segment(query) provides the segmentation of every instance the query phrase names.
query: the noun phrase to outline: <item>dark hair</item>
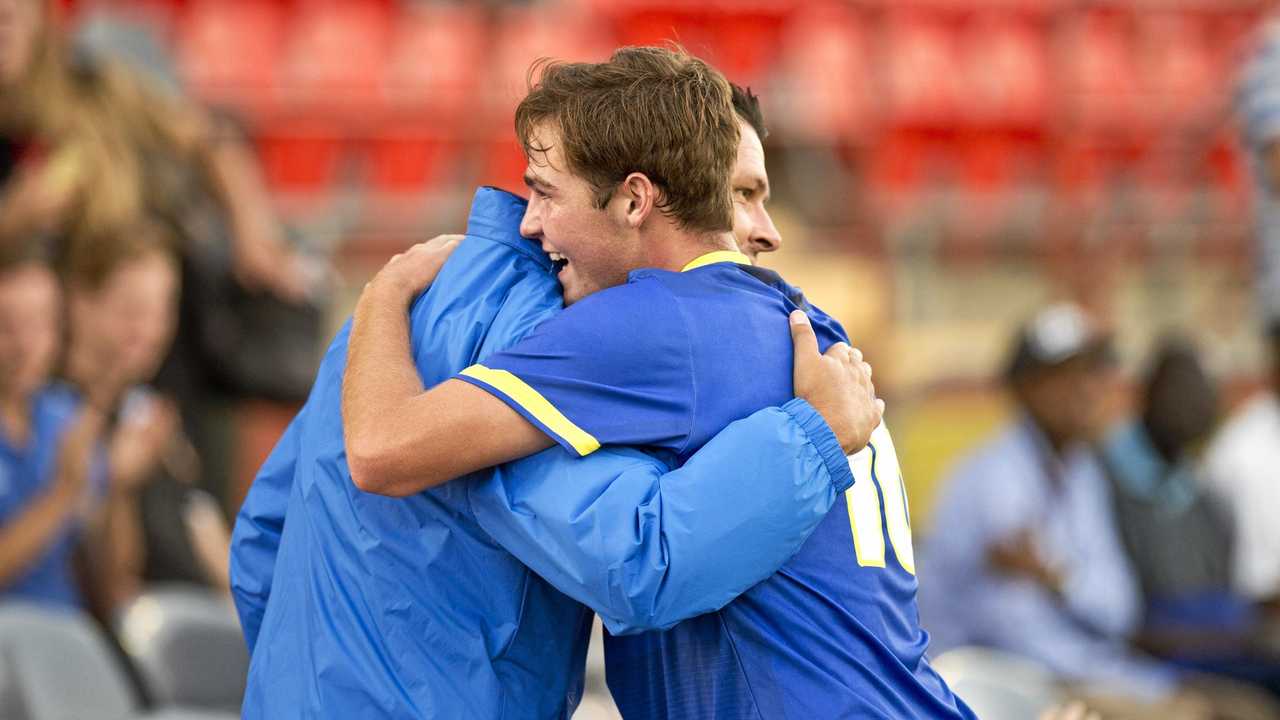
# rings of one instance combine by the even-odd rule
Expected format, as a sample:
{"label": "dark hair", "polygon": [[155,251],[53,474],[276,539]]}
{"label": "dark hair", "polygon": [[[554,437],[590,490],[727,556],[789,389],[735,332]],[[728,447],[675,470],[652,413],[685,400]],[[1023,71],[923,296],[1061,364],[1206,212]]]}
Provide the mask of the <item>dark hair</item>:
{"label": "dark hair", "polygon": [[1189,445],[1210,435],[1216,424],[1218,412],[1218,395],[1216,387],[1201,361],[1195,346],[1189,340],[1176,336],[1168,336],[1161,341],[1155,352],[1145,380],[1145,395],[1142,420],[1152,443],[1166,459],[1172,462],[1178,459]]}
{"label": "dark hair", "polygon": [[539,123],[550,122],[558,132],[568,169],[592,185],[597,207],[604,207],[618,186],[630,173],[642,173],[654,183],[661,195],[658,207],[687,231],[722,232],[732,229],[731,173],[736,161],[739,133],[729,83],[715,68],[681,50],[655,47],[623,47],[605,63],[562,63],[541,59],[530,68],[530,90],[515,112],[515,129],[527,157],[550,149],[534,145],[533,134]]}
{"label": "dark hair", "polygon": [[737,115],[753,129],[762,141],[767,137],[768,133],[758,96],[752,93],[751,88],[741,86],[730,82],[732,94],[732,104]]}

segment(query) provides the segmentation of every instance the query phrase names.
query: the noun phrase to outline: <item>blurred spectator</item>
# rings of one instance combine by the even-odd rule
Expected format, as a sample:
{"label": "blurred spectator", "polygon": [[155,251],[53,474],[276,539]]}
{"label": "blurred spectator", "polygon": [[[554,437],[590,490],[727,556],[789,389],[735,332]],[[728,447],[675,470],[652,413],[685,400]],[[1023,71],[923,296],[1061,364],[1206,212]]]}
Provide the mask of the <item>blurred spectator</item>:
{"label": "blurred spectator", "polygon": [[225,398],[264,397],[300,402],[314,372],[319,347],[320,309],[313,301],[324,273],[287,245],[252,154],[230,123],[215,120],[199,106],[155,84],[151,75],[110,57],[70,52],[57,21],[57,3],[43,0],[0,0],[0,217],[0,247],[27,243],[40,234],[49,235],[58,266],[65,266],[68,248],[100,236],[102,229],[127,226],[145,213],[161,219],[179,239],[184,278],[178,335],[160,383],[177,399],[186,425],[204,448],[202,482],[222,494],[230,471],[228,457]]}
{"label": "blurred spectator", "polygon": [[104,489],[100,462],[95,462],[95,451],[104,423],[103,404],[114,396],[120,385],[97,371],[85,378],[90,400],[83,404],[65,388],[48,385],[61,331],[61,299],[57,281],[50,268],[26,255],[11,253],[0,263],[0,599],[18,599],[54,607],[76,608],[86,605],[86,589],[77,578],[73,559],[83,537],[85,549],[95,552],[102,547],[106,526],[101,499]]}
{"label": "blurred spectator", "polygon": [[1193,346],[1185,341],[1170,338],[1159,347],[1146,380],[1139,417],[1112,432],[1100,447],[1112,486],[1119,530],[1145,596],[1145,621],[1137,643],[1147,651],[1187,667],[1260,683],[1275,691],[1280,690],[1280,666],[1274,641],[1264,632],[1253,603],[1232,590],[1233,527],[1229,508],[1204,488],[1202,454],[1217,423],[1217,393]]}
{"label": "blurred spectator", "polygon": [[1230,587],[1231,525],[1228,509],[1202,491],[1197,460],[1217,422],[1217,393],[1192,347],[1184,341],[1168,340],[1158,350],[1146,380],[1139,417],[1111,432],[1101,445],[1101,454],[1112,483],[1118,528],[1149,606],[1223,591]]}
{"label": "blurred spectator", "polygon": [[250,152],[229,129],[218,124],[198,106],[155,88],[137,72],[110,59],[71,54],[55,21],[56,3],[39,0],[0,0],[0,30],[6,40],[0,62],[0,86],[5,94],[0,110],[0,144],[4,145],[5,166],[0,167],[1,241],[19,243],[36,231],[87,231],[126,224],[150,207],[163,215],[182,211],[182,185],[173,186],[171,162],[185,162],[204,171],[229,214],[237,277],[248,286],[266,288],[293,297],[306,293],[306,275],[285,243]]}
{"label": "blurred spectator", "polygon": [[[1037,314],[1018,335],[1006,375],[1021,416],[997,438],[976,451],[944,482],[935,511],[932,538],[922,565],[922,615],[935,640],[935,653],[964,643],[991,646],[1042,662],[1107,714],[1129,717],[1201,718],[1217,707],[1217,690],[1187,689],[1180,671],[1130,650],[1129,640],[1141,621],[1141,597],[1113,519],[1111,493],[1102,468],[1091,447],[1109,379],[1109,340],[1078,307],[1060,303]],[[1269,717],[1264,702],[1260,710],[1249,705],[1242,717]]]}
{"label": "blurred spectator", "polygon": [[187,582],[227,590],[228,530],[213,498],[194,487],[199,474],[198,458],[182,430],[175,403],[148,387],[169,349],[175,325],[180,278],[178,260],[171,243],[161,226],[140,222],[118,230],[98,234],[72,247],[68,256],[69,343],[64,369],[66,379],[80,388],[99,366],[115,364],[127,390],[113,407],[107,443],[108,471],[114,499],[120,502],[119,522],[112,528],[112,591],[108,606],[115,608],[134,597],[144,582]]}
{"label": "blurred spectator", "polygon": [[1280,591],[1280,523],[1276,523],[1275,512],[1280,506],[1280,402],[1275,391],[1280,387],[1280,321],[1271,327],[1269,342],[1272,366],[1270,387],[1251,400],[1225,424],[1210,445],[1207,458],[1207,484],[1231,508],[1236,527],[1233,575],[1237,591],[1254,600],[1274,604]]}

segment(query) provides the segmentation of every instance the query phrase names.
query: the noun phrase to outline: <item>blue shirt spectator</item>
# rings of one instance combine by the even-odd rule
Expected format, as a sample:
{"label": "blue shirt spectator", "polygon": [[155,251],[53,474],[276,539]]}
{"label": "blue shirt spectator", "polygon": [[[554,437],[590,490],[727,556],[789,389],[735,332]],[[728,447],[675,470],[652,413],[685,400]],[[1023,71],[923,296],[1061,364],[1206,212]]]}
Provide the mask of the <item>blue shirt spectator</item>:
{"label": "blue shirt spectator", "polygon": [[[79,403],[74,392],[64,386],[48,386],[32,398],[31,431],[26,443],[17,442],[0,432],[0,528],[12,521],[51,489],[56,477],[57,463],[62,437],[75,420]],[[33,563],[7,583],[0,586],[0,600],[22,600],[48,607],[81,608],[85,603],[73,570],[72,559],[81,526],[78,513],[71,512],[55,538]],[[91,474],[94,490],[100,493],[106,474],[100,471]]]}

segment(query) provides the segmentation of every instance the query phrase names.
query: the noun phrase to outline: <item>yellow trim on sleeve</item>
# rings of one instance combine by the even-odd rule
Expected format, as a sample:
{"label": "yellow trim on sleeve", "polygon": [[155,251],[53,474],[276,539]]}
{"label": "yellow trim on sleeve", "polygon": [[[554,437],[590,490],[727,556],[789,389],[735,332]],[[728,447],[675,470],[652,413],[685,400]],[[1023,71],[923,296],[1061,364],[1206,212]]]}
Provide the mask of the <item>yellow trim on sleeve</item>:
{"label": "yellow trim on sleeve", "polygon": [[722,250],[707,253],[696,258],[691,261],[682,268],[681,272],[689,271],[697,268],[716,263],[725,262],[730,262],[747,265],[751,264],[750,258],[738,251]]}
{"label": "yellow trim on sleeve", "polygon": [[580,456],[587,456],[601,447],[599,441],[567,418],[549,401],[542,395],[515,375],[507,371],[491,369],[478,363],[463,370],[460,374],[473,378],[489,385],[505,394],[522,407],[547,428],[570,444]]}

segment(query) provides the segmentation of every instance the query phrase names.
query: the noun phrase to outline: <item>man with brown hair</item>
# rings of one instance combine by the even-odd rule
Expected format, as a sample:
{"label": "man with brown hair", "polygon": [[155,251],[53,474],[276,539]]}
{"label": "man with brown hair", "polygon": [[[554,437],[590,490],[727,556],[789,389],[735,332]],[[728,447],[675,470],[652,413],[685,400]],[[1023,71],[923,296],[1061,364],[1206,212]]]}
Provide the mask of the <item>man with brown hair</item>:
{"label": "man with brown hair", "polygon": [[[539,241],[555,262],[569,307],[514,346],[427,390],[414,373],[403,311],[418,290],[430,283],[452,248],[443,243],[423,247],[393,261],[369,284],[357,307],[343,395],[347,455],[354,479],[363,489],[391,495],[410,494],[486,465],[545,448],[553,442],[582,457],[607,444],[647,446],[679,465],[727,423],[792,394],[783,318],[812,327],[819,343],[840,348],[845,331],[774,274],[760,273],[734,245],[730,182],[740,140],[730,86],[717,72],[687,55],[651,48],[628,48],[603,64],[548,65],[517,112],[517,129],[530,160],[525,180],[532,192],[520,234]],[[609,679],[615,698],[628,717],[973,717],[923,659],[927,640],[916,619],[914,571],[901,473],[887,431],[881,426],[847,446],[856,484],[782,570],[715,613],[686,621],[669,630],[611,639]],[[485,524],[486,508],[537,518],[536,496],[508,488],[506,493],[472,495],[472,506],[495,538],[519,535],[519,523]],[[537,545],[557,543],[553,533],[534,527],[527,543],[505,542],[515,555],[559,588],[572,587],[575,579]],[[850,364],[865,372],[860,357],[842,346]],[[704,508],[705,523],[717,524],[717,508]],[[595,583],[609,586],[609,567]]]}
{"label": "man with brown hair", "polygon": [[[403,310],[447,258],[447,244],[434,252],[422,245],[393,260],[372,280],[357,306],[343,394],[343,415],[352,480],[363,490],[394,495],[415,493],[471,472],[537,452],[557,441],[581,457],[603,443],[653,445],[667,439],[676,454],[685,449],[691,413],[688,367],[659,361],[668,355],[689,357],[693,338],[674,316],[660,327],[650,312],[670,305],[661,281],[628,284],[628,274],[643,267],[679,271],[713,263],[739,277],[732,263],[742,258],[731,237],[733,211],[729,183],[740,136],[730,86],[718,72],[691,56],[657,48],[629,48],[617,52],[608,63],[544,64],[541,79],[516,110],[516,131],[530,158],[524,179],[532,194],[520,230],[523,236],[540,242],[555,264],[567,306],[605,288],[619,287],[611,297],[542,325],[534,336],[554,347],[579,347],[593,356],[576,356],[581,368],[548,367],[549,376],[575,375],[576,397],[545,402],[537,388],[528,394],[530,367],[519,372],[487,362],[424,392],[415,373],[389,373],[386,369],[408,365],[408,341]],[[567,401],[589,403],[611,391],[627,394],[635,379],[645,378],[668,395],[649,398],[650,415],[576,412],[561,406]],[[597,423],[612,417],[617,428],[583,430],[573,416],[590,414]],[[390,438],[380,420],[393,416],[405,433]],[[579,330],[597,327],[608,336],[577,339]],[[661,331],[636,335],[626,319]],[[671,429],[666,438],[650,437],[659,425]],[[652,338],[650,348],[632,341]],[[530,402],[507,402],[525,395]]]}
{"label": "man with brown hair", "polygon": [[[565,717],[577,703],[590,611],[574,600],[583,601],[618,629],[656,629],[717,608],[775,571],[797,549],[853,479],[841,446],[858,442],[878,419],[872,387],[844,347],[821,356],[809,324],[791,326],[796,340],[794,383],[798,396],[732,423],[679,467],[633,448],[606,448],[579,460],[557,447],[402,500],[362,493],[351,483],[340,394],[348,347],[348,328],[339,333],[322,364],[310,398],[260,472],[238,519],[232,552],[232,587],[252,655],[244,717]],[[427,292],[399,317],[413,339],[414,361],[407,372],[429,385],[440,383],[480,358],[515,344],[539,323],[560,313],[562,301],[550,258],[518,233],[527,202],[502,191],[484,187],[477,192],[464,242]],[[479,523],[474,504],[532,486],[556,489],[554,506],[523,509],[520,514],[563,543],[555,588],[518,561],[512,545]],[[388,425],[391,440],[405,427]]]}

